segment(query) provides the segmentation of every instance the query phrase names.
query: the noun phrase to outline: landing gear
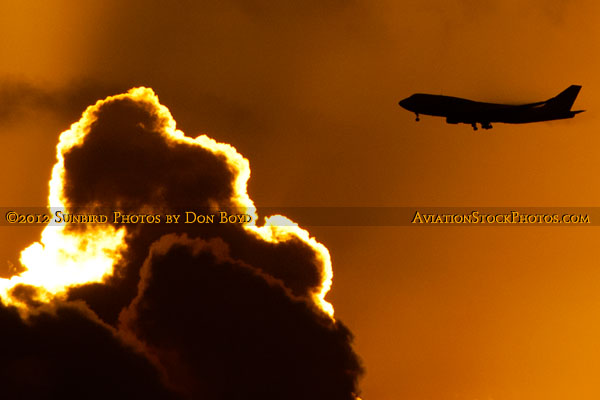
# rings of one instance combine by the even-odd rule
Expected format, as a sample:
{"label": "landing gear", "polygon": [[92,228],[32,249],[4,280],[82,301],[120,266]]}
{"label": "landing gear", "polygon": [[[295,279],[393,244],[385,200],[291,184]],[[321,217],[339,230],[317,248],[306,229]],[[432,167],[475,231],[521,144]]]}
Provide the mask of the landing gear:
{"label": "landing gear", "polygon": [[415,113],[416,117],[416,119],[415,119],[417,122],[420,121],[419,114],[417,113]]}
{"label": "landing gear", "polygon": [[[487,130],[492,129],[492,125],[488,122],[481,122],[481,125],[482,129]],[[474,131],[478,130],[477,124],[478,123],[475,122],[471,123],[471,127],[472,126]]]}

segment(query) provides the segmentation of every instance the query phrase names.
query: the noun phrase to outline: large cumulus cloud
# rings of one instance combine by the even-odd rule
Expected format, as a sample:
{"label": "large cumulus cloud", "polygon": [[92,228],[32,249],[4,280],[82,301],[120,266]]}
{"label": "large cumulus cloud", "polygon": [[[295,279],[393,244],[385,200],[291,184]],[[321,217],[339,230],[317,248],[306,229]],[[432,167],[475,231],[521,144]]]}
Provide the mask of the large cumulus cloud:
{"label": "large cumulus cloud", "polygon": [[[352,335],[345,326],[330,315],[322,300],[329,286],[329,256],[325,248],[298,228],[249,228],[239,224],[162,224],[113,224],[125,231],[125,246],[121,247],[114,274],[101,283],[85,284],[69,288],[64,305],[43,306],[28,318],[30,326],[9,312],[14,321],[26,330],[43,321],[58,326],[72,334],[82,328],[96,329],[90,344],[108,342],[124,351],[103,351],[101,364],[112,364],[117,372],[125,366],[136,371],[132,376],[160,375],[165,396],[179,395],[188,398],[226,399],[254,398],[271,399],[353,399],[358,392],[357,380],[363,370],[351,346]],[[186,209],[214,210],[238,209],[253,205],[246,193],[246,181],[249,176],[248,162],[231,147],[201,136],[193,141],[175,129],[175,122],[151,90],[139,88],[122,95],[110,97],[89,108],[79,122],[61,136],[59,159],[52,178],[61,182],[49,198],[60,200],[68,210],[118,210],[132,214],[152,212],[176,213]],[[84,237],[99,226],[73,225],[66,228],[68,234]],[[71,304],[77,304],[80,312],[74,322],[68,318]],[[50,366],[56,362],[49,355],[35,351]],[[21,298],[32,297],[27,290],[21,290]],[[90,379],[98,375],[89,370]],[[85,339],[78,341],[85,348]]]}

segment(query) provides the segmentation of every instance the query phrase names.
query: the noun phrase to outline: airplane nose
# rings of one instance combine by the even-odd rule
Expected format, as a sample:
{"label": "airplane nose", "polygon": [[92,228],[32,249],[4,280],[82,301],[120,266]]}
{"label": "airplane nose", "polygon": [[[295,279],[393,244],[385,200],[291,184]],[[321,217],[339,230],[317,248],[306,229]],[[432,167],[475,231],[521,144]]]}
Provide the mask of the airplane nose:
{"label": "airplane nose", "polygon": [[404,108],[408,110],[409,110],[409,103],[408,98],[399,101],[399,105]]}

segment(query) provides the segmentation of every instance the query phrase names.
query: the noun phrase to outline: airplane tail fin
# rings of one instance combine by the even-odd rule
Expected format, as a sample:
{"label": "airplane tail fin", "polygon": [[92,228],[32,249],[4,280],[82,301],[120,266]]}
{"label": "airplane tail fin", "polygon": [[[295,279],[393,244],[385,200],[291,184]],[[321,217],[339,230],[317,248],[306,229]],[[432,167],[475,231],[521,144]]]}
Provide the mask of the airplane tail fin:
{"label": "airplane tail fin", "polygon": [[556,96],[546,101],[546,106],[556,109],[558,111],[562,111],[566,112],[570,111],[572,106],[574,102],[577,97],[581,87],[580,85],[572,85],[566,89],[562,92]]}

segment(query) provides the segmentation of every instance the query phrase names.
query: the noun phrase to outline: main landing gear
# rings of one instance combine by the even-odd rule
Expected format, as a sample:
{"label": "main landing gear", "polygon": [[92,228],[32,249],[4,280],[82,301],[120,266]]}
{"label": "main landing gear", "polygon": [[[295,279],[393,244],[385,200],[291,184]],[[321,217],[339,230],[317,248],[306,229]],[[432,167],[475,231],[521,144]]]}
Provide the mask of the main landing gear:
{"label": "main landing gear", "polygon": [[416,117],[416,119],[415,119],[417,122],[420,121],[419,114],[417,113],[415,113]]}
{"label": "main landing gear", "polygon": [[[482,122],[481,125],[482,129],[488,130],[493,128],[491,124],[488,122]],[[474,131],[478,130],[477,124],[478,123],[475,122],[471,123],[471,127],[472,126]]]}

